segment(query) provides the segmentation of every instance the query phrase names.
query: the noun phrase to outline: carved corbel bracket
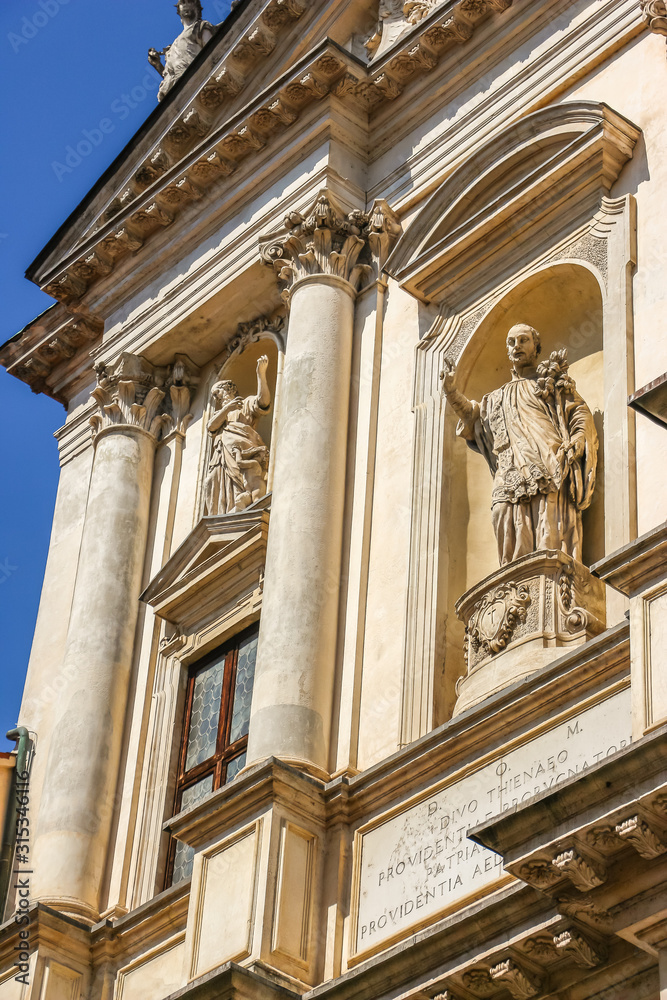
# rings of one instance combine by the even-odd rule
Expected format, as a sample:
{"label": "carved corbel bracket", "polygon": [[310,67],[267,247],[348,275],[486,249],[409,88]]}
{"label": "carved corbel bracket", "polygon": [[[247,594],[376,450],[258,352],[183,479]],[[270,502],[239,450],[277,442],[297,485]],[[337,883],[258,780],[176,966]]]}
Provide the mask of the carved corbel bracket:
{"label": "carved corbel bracket", "polygon": [[516,1000],[525,1000],[538,996],[541,991],[541,981],[534,976],[529,974],[509,958],[497,964],[490,969],[490,976],[493,982],[504,985]]}
{"label": "carved corbel bracket", "polygon": [[606,880],[607,874],[605,868],[591,859],[585,858],[573,848],[564,851],[555,857],[552,862],[554,869],[569,878],[576,888],[583,893],[599,886]]}
{"label": "carved corbel bracket", "polygon": [[667,846],[656,832],[640,816],[635,815],[617,824],[615,828],[616,835],[624,841],[629,842],[644,859],[651,860],[667,852]]}
{"label": "carved corbel bracket", "polygon": [[594,947],[587,938],[575,930],[568,929],[554,936],[553,941],[555,947],[559,953],[570,956],[577,965],[586,968],[593,968],[602,964],[606,958],[606,954],[600,946]]}

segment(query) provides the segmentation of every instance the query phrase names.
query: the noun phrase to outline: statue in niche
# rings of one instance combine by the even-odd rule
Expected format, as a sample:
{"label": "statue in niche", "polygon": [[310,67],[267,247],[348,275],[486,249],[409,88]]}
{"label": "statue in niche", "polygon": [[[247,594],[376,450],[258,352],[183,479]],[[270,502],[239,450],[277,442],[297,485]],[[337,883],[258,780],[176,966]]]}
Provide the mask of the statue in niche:
{"label": "statue in niche", "polygon": [[259,419],[268,412],[272,400],[266,377],[269,361],[266,355],[257,360],[257,395],[241,398],[235,383],[228,380],[219,380],[212,387],[211,396],[215,411],[208,422],[207,429],[212,438],[212,450],[205,482],[205,515],[216,515],[240,512],[266,494],[269,457],[269,450],[256,429]]}
{"label": "statue in niche", "polygon": [[457,387],[455,366],[447,359],[441,377],[445,394],[459,419],[456,433],[485,458],[493,476],[492,517],[501,567],[536,550],[560,550],[582,562],[582,513],[590,504],[595,486],[598,440],[591,411],[578,393],[568,371],[567,350],[553,352],[548,361],[538,364],[541,346],[539,333],[527,324],[517,324],[507,334],[507,352],[512,365],[512,380],[484,396],[480,403],[467,399]]}
{"label": "statue in niche", "polygon": [[[202,6],[200,0],[180,0],[175,6],[183,24],[183,30],[173,43],[161,51],[151,48],[148,53],[148,61],[163,78],[158,93],[158,101],[162,101],[169,91],[183,74],[213,36],[216,27],[202,18]],[[164,65],[160,56],[165,56]]]}

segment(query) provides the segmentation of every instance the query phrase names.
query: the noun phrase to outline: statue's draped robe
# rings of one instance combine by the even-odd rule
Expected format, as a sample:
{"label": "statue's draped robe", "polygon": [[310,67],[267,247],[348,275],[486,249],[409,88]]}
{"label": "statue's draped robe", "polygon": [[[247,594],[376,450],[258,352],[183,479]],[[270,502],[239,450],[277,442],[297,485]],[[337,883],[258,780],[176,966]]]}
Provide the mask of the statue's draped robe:
{"label": "statue's draped robe", "polygon": [[[576,389],[560,396],[560,420],[557,401],[552,394],[545,399],[538,395],[536,377],[518,377],[514,373],[512,381],[483,397],[481,403],[473,402],[470,418],[458,421],[457,432],[474,449],[485,457],[493,475],[492,516],[501,566],[533,551],[545,549],[561,549],[577,560],[582,560],[581,512],[590,505],[595,484],[598,441],[592,414]],[[581,438],[585,440],[584,455],[568,465],[560,422],[570,439]]]}
{"label": "statue's draped robe", "polygon": [[269,408],[264,408],[260,405],[258,395],[245,398],[240,408],[230,411],[223,426],[213,434],[213,446],[205,483],[205,510],[208,515],[226,514],[242,508],[265,494],[269,452],[255,426],[260,417],[266,414]]}
{"label": "statue's draped robe", "polygon": [[159,96],[161,100],[204,48],[203,33],[207,29],[212,33],[215,29],[212,24],[204,20],[198,20],[194,24],[185,27],[181,33],[167,50],[165,58],[165,70],[163,80],[159,90]]}

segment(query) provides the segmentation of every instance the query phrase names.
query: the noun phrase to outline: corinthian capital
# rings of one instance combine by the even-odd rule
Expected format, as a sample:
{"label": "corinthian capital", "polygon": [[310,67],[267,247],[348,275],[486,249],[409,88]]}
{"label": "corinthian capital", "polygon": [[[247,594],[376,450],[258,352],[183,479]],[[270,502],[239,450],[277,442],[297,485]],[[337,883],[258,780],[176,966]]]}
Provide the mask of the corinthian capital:
{"label": "corinthian capital", "polygon": [[285,217],[283,231],[270,237],[259,246],[263,261],[274,268],[287,294],[298,279],[312,275],[333,275],[346,279],[357,291],[379,277],[391,243],[400,231],[400,223],[385,201],[376,201],[369,213],[356,210],[345,214],[326,190],[322,190],[318,195],[312,208],[304,215],[296,211],[291,212]]}
{"label": "corinthian capital", "polygon": [[640,5],[644,19],[650,29],[655,32],[660,34],[667,35],[667,3],[663,0],[640,0]]}
{"label": "corinthian capital", "polygon": [[190,406],[191,391],[198,381],[198,370],[186,356],[177,356],[173,366],[155,367],[143,358],[124,353],[113,367],[102,364],[96,366],[97,385],[91,394],[99,409],[90,419],[94,438],[103,430],[110,428],[137,427],[149,433],[156,440],[172,431],[184,434],[191,419]]}

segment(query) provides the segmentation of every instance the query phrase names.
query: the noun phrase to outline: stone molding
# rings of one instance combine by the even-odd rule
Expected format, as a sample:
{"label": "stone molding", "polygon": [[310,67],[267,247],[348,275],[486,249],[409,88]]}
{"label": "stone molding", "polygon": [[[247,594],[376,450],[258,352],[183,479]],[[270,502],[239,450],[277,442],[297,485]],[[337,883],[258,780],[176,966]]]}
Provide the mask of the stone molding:
{"label": "stone molding", "polygon": [[174,364],[167,369],[155,367],[141,357],[124,353],[113,367],[102,364],[96,365],[97,385],[90,396],[99,409],[89,419],[95,441],[103,431],[132,427],[145,431],[157,442],[171,431],[184,436],[191,419],[190,406],[191,391],[198,382],[198,370],[186,356],[178,356]]}
{"label": "stone molding", "polygon": [[[79,349],[98,340],[103,331],[103,322],[96,317],[80,314],[73,316],[67,316],[64,323],[51,327],[51,317],[44,318],[44,329],[37,320],[27,331],[8,342],[0,353],[0,363],[6,366],[8,372],[28,384],[34,393],[43,393],[66,405],[66,401],[47,381],[58,367],[74,357]],[[29,344],[30,339],[35,343]]]}
{"label": "stone molding", "polygon": [[[587,772],[572,777],[538,801],[518,808],[513,814],[496,817],[471,831],[471,838],[502,855],[505,868],[522,881],[566,904],[560,907],[564,914],[579,918],[590,911],[592,915],[585,922],[604,927],[607,918],[595,913],[595,893],[603,884],[606,898],[616,884],[619,854],[629,850],[645,862],[651,862],[667,853],[667,795],[665,791],[662,757],[667,736],[667,726],[621,750],[605,761],[593,764]],[[558,809],[560,820],[557,837],[549,824],[554,808]],[[562,895],[566,880],[577,890],[581,897]]]}
{"label": "stone molding", "polygon": [[327,190],[321,190],[311,208],[304,215],[295,210],[285,216],[283,234],[269,237],[260,243],[260,255],[265,264],[274,269],[283,288],[283,296],[288,299],[291,288],[299,279],[319,275],[329,275],[343,279],[357,291],[379,278],[390,244],[400,231],[400,222],[385,201],[377,200],[369,212],[357,210],[345,213]]}
{"label": "stone molding", "polygon": [[[569,191],[567,214],[574,218],[588,207],[593,215],[630,158],[642,131],[610,108],[598,103],[582,101],[549,106],[513,122],[501,135],[492,137],[476,154],[453,171],[430,198],[398,242],[387,263],[388,271],[402,286],[422,300],[442,303],[445,297],[452,308],[466,298],[466,288],[480,269],[501,258],[508,245],[514,247],[510,256],[513,260],[520,246],[522,254],[534,255],[543,220],[549,218],[564,187]],[[534,148],[533,156],[517,161],[516,152],[527,145]],[[503,186],[504,195],[499,198],[497,188]]]}

